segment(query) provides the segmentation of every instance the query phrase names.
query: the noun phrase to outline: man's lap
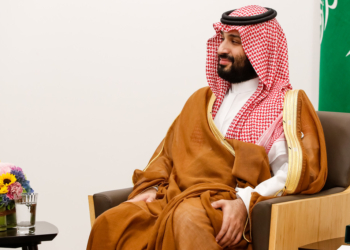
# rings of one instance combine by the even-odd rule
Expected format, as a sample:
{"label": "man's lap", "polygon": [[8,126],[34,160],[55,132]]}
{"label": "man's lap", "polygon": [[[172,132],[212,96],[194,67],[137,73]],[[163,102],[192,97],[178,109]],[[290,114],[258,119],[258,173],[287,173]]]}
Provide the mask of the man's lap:
{"label": "man's lap", "polygon": [[[154,224],[156,223],[157,215],[153,214],[152,208],[158,207],[159,203],[157,200],[149,203],[143,201],[133,202],[125,202],[115,207],[108,210],[99,216],[96,220],[91,233],[89,244],[95,246],[87,249],[142,249],[146,246]],[[215,241],[214,230],[208,217],[207,213],[202,204],[200,197],[195,197],[183,200],[176,208],[173,215],[173,231],[176,241],[176,249],[222,249]]]}

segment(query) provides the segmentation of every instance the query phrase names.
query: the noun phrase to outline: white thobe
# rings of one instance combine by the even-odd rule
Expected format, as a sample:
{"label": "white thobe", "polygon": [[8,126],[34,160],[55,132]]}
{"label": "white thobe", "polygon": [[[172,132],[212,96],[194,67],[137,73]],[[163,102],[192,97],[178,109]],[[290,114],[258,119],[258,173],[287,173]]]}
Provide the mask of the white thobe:
{"label": "white thobe", "polygon": [[[243,201],[249,213],[249,205],[252,192],[256,192],[263,196],[268,196],[276,194],[280,190],[284,188],[287,176],[288,168],[287,144],[285,140],[281,141],[278,141],[273,144],[268,154],[272,177],[256,186],[254,189],[250,187],[242,188],[236,187],[237,194]],[[231,84],[231,86],[227,92],[219,109],[214,119],[214,122],[219,130],[225,136],[229,127],[236,115],[256,90],[258,86],[259,81],[258,77],[245,82],[235,84]]]}

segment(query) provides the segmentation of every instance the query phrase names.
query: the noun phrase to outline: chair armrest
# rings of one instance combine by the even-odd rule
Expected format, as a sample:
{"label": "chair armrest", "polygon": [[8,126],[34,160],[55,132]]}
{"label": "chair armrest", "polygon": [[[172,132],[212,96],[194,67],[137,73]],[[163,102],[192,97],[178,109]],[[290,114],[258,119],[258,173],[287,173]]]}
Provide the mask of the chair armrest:
{"label": "chair armrest", "polygon": [[123,202],[126,201],[130,193],[132,192],[133,188],[131,187],[132,188],[127,188],[123,189],[107,191],[95,194],[93,196],[89,196],[89,200],[90,214],[91,225],[93,225],[94,221],[94,219],[107,210],[118,205]]}
{"label": "chair armrest", "polygon": [[[268,250],[269,248],[270,231],[272,212],[272,208],[274,204],[278,204],[283,203],[294,201],[300,201],[312,198],[322,197],[328,195],[344,192],[345,188],[338,187],[327,190],[322,191],[316,194],[308,195],[294,195],[279,197],[257,203],[253,209],[251,221],[252,221],[252,234],[253,242],[252,240],[254,250]],[[289,216],[299,216],[294,213]],[[287,249],[285,248],[275,248],[278,249]],[[290,248],[293,249],[298,249],[296,248]],[[292,237],[292,235],[289,236]]]}
{"label": "chair armrest", "polygon": [[[345,225],[350,224],[350,215],[347,208],[350,207],[350,187],[345,190],[342,188],[333,188],[313,195],[296,195],[277,198],[259,203],[253,209],[252,219],[253,249],[256,250],[275,250],[279,249],[288,250],[294,250],[303,245],[315,242],[343,236],[344,236]],[[266,222],[267,218],[271,222]],[[261,208],[257,207],[260,203]],[[267,206],[271,206],[270,210]]]}

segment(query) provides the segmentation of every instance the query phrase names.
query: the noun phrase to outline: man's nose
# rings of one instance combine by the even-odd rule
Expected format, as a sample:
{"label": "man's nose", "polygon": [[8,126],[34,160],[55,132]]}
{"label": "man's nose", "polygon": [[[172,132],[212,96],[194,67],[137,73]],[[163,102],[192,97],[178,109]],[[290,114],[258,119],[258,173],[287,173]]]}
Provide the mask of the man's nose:
{"label": "man's nose", "polygon": [[228,47],[227,49],[226,43],[227,42],[223,41],[218,48],[218,51],[217,52],[219,55],[224,54],[228,54],[229,52]]}

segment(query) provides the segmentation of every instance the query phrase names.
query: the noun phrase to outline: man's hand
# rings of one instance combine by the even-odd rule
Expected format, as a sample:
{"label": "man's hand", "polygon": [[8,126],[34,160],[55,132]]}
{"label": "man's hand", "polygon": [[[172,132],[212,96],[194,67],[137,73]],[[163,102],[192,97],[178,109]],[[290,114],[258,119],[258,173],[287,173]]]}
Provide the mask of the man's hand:
{"label": "man's hand", "polygon": [[247,216],[247,211],[243,201],[239,197],[235,200],[219,200],[211,204],[215,208],[221,208],[223,213],[223,223],[220,231],[216,237],[216,240],[221,247],[224,248],[227,246],[231,247],[239,243],[242,237],[245,223]]}
{"label": "man's hand", "polygon": [[133,202],[142,201],[140,200],[147,202],[151,202],[155,200],[157,191],[153,188],[151,188],[137,195],[133,198],[127,201],[128,202]]}

